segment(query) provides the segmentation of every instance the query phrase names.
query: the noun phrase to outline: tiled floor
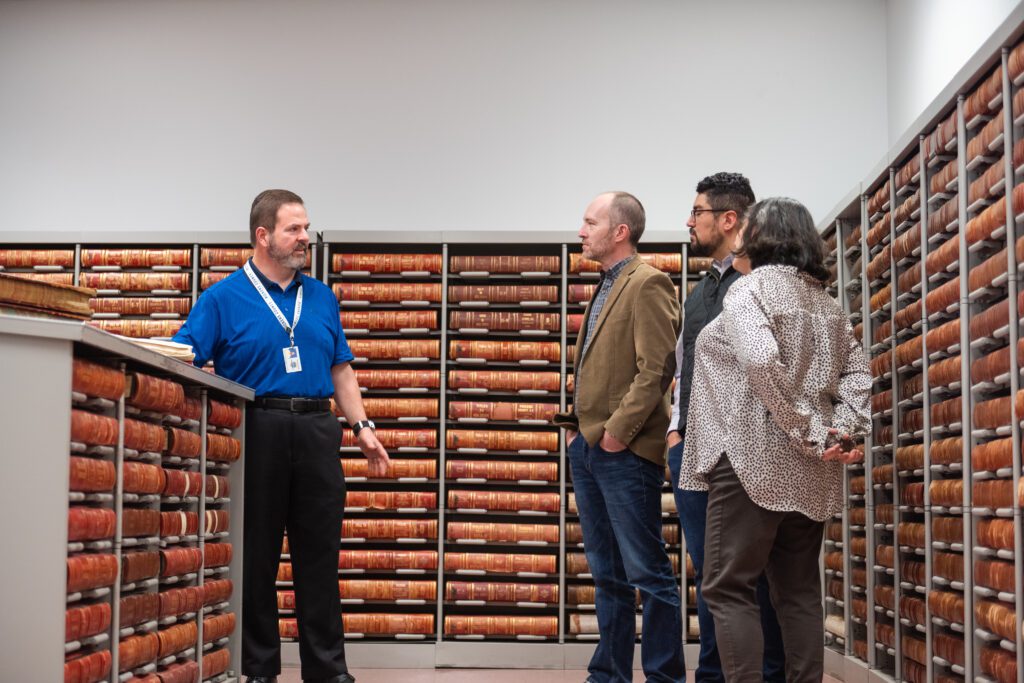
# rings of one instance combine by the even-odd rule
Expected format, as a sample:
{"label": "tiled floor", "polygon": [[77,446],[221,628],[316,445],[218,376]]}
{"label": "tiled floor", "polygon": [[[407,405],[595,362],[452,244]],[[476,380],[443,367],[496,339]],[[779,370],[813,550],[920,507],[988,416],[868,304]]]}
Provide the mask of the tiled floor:
{"label": "tiled floor", "polygon": [[[359,683],[582,683],[586,677],[586,670],[545,670],[529,669],[507,670],[483,669],[358,669],[351,671]],[[278,679],[279,683],[302,683],[298,669],[288,669]],[[642,672],[636,671],[634,675],[634,683],[641,683],[645,680]],[[825,675],[823,683],[838,683],[837,679]]]}

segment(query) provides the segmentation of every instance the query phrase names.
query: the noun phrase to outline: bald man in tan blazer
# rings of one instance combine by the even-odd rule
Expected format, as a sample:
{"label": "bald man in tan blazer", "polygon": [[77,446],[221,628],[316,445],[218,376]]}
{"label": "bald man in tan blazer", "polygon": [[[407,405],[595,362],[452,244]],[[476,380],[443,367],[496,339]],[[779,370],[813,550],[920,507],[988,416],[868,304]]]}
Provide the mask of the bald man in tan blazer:
{"label": "bald man in tan blazer", "polygon": [[632,681],[633,646],[635,635],[635,586],[643,597],[642,665],[648,682],[681,683],[685,681],[679,592],[662,539],[661,491],[664,480],[666,433],[670,418],[669,387],[675,369],[675,348],[680,326],[680,307],[670,278],[637,258],[635,249],[646,224],[641,202],[626,192],[600,194],[587,208],[580,232],[584,257],[600,262],[603,275],[586,311],[576,344],[573,410],[556,416],[554,423],[566,429],[567,451],[589,568],[596,584],[595,604],[601,637],[589,666],[588,683],[627,683]]}

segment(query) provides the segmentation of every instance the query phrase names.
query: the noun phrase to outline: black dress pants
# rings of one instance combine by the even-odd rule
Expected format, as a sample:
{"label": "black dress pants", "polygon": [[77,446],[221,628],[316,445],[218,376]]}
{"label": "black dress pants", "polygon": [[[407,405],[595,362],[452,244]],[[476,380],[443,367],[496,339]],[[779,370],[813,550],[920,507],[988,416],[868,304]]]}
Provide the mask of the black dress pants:
{"label": "black dress pants", "polygon": [[277,676],[281,670],[276,581],[284,531],[287,529],[293,571],[303,679],[326,678],[347,672],[338,582],[338,564],[342,520],[345,502],[345,484],[338,453],[342,428],[332,413],[293,413],[282,410],[249,407],[246,413],[243,578],[243,635],[242,674],[249,676]]}

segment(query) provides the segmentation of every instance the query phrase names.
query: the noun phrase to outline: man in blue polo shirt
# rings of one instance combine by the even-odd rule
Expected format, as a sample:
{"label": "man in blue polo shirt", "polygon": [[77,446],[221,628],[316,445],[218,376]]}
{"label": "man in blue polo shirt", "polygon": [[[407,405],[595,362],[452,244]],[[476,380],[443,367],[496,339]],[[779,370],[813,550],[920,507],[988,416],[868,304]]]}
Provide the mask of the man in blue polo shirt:
{"label": "man in blue polo shirt", "polygon": [[250,213],[250,238],[255,253],[245,266],[202,294],[174,341],[193,345],[196,366],[213,360],[219,375],[253,388],[257,397],[246,413],[245,434],[246,449],[243,572],[243,638],[242,671],[251,683],[273,683],[280,672],[280,643],[275,583],[284,532],[287,528],[294,578],[303,680],[309,683],[352,683],[355,679],[347,672],[337,574],[346,485],[337,454],[342,430],[330,410],[330,398],[333,394],[369,462],[371,477],[385,474],[389,456],[376,438],[373,423],[367,420],[355,374],[350,365],[353,356],[342,331],[336,297],[325,284],[301,274],[309,244],[309,223],[302,198],[286,190],[266,190],[255,198]]}

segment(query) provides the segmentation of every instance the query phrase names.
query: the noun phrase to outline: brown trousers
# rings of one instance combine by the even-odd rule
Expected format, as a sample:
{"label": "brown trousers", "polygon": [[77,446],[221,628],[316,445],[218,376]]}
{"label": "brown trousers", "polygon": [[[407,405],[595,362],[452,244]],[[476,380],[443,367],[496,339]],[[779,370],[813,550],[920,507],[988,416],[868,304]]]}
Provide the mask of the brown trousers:
{"label": "brown trousers", "polygon": [[821,682],[823,674],[823,616],[819,560],[824,524],[797,512],[777,512],[764,509],[749,498],[725,454],[708,476],[709,490],[706,530],[703,596],[714,617],[718,646],[726,680],[730,683],[758,683],[762,682],[763,639],[756,591],[758,578],[763,571],[767,576],[771,598],[781,628],[786,660],[786,679],[788,683]]}

